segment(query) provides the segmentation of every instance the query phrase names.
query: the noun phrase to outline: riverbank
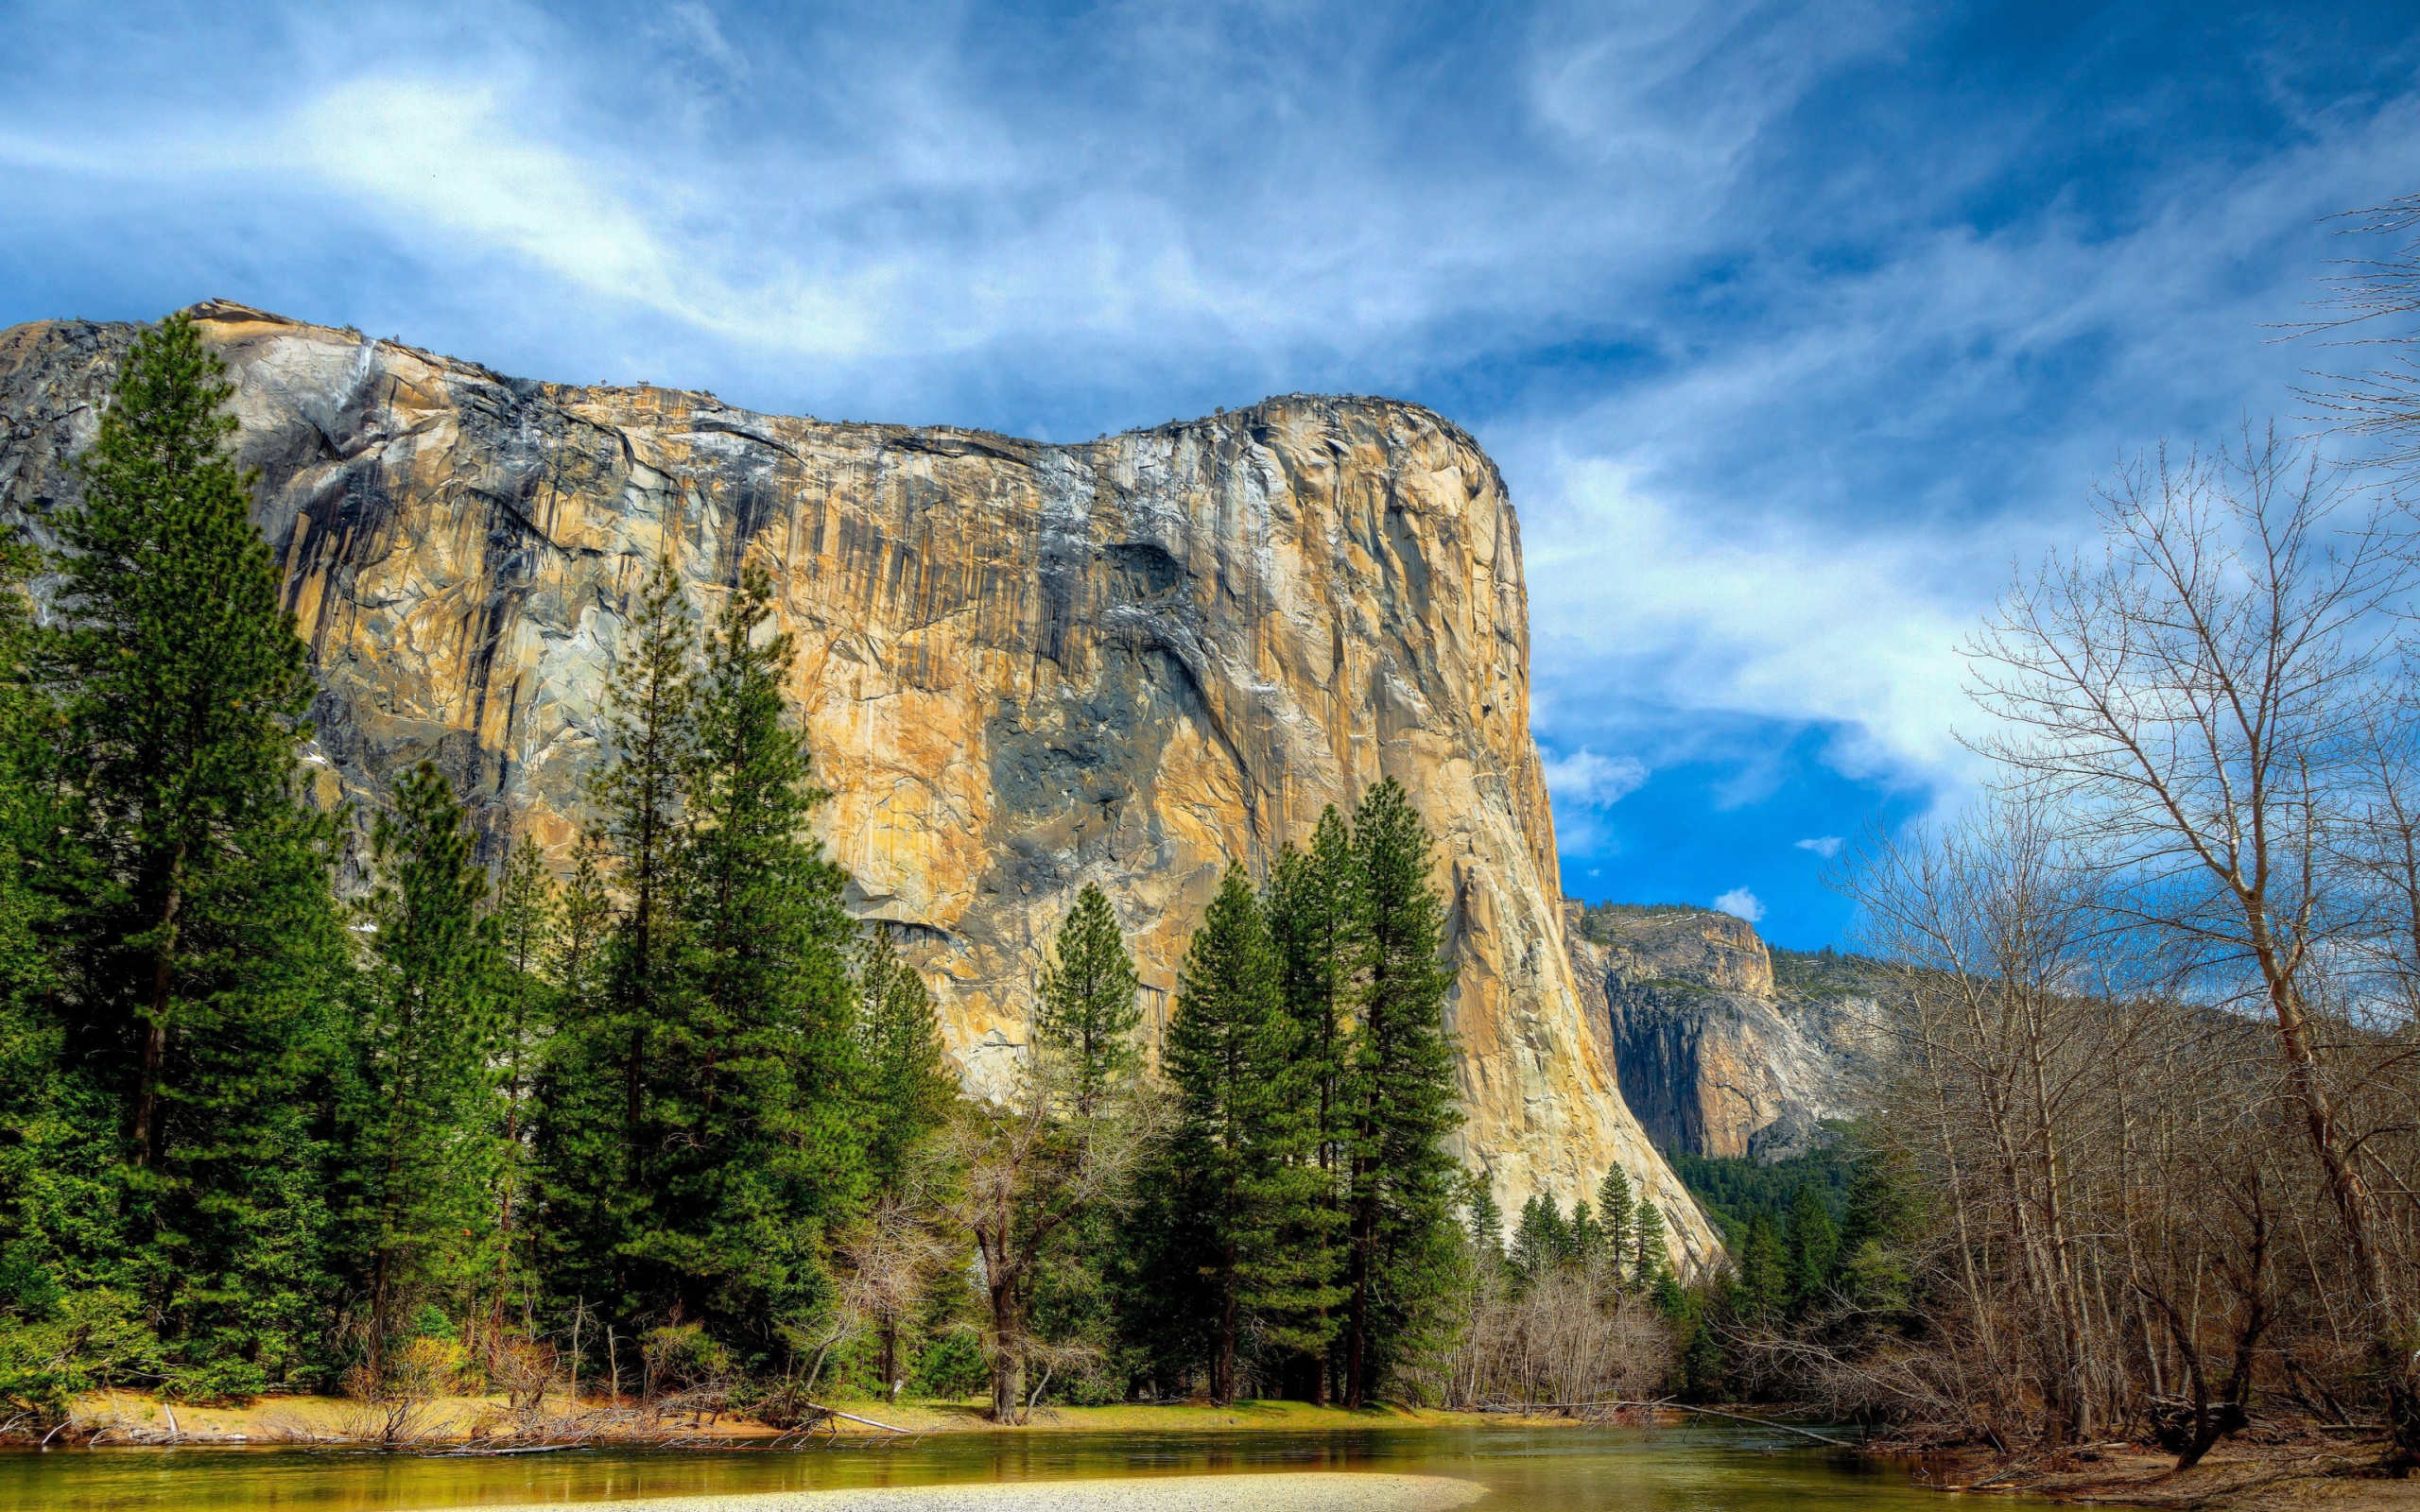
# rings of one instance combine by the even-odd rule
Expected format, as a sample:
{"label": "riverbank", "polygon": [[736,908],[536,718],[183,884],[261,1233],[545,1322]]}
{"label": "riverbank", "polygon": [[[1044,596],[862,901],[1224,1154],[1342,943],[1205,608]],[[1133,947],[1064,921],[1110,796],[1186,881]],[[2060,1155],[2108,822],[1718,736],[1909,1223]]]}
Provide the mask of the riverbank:
{"label": "riverbank", "polygon": [[[1018,1485],[933,1486],[682,1497],[615,1503],[611,1512],[1357,1512],[1378,1506],[1392,1512],[1446,1512],[1481,1498],[1488,1488],[1472,1481],[1431,1475],[1343,1471],[1268,1473],[1063,1481]],[[494,1512],[555,1512],[550,1506],[502,1507]]]}
{"label": "riverbank", "polygon": [[2101,1504],[2170,1509],[2180,1512],[2285,1512],[2289,1509],[2324,1508],[2328,1512],[2420,1512],[2420,1478],[2394,1479],[2374,1472],[2383,1443],[2336,1442],[2313,1437],[2281,1442],[2221,1444],[2192,1469],[2177,1473],[2172,1454],[2137,1445],[2102,1444],[2046,1457],[2020,1456],[2015,1461],[1984,1452],[1924,1456],[1916,1462],[1915,1484],[1949,1493],[2016,1496],[2079,1505]]}
{"label": "riverbank", "polygon": [[446,1397],[407,1403],[373,1404],[338,1397],[268,1396],[244,1405],[208,1406],[171,1403],[147,1394],[118,1391],[80,1397],[54,1444],[142,1446],[368,1445],[439,1451],[530,1452],[558,1445],[745,1447],[788,1440],[871,1440],[941,1434],[1067,1432],[1155,1434],[1250,1430],[1301,1432],[1569,1421],[1385,1406],[1353,1412],[1287,1400],[1241,1401],[1226,1407],[1188,1403],[1037,1408],[1024,1426],[992,1422],[985,1400],[886,1401],[837,1400],[821,1404],[841,1415],[789,1428],[768,1425],[740,1414],[646,1411],[628,1399],[619,1404],[603,1398],[551,1401],[533,1412],[514,1409],[503,1397]]}

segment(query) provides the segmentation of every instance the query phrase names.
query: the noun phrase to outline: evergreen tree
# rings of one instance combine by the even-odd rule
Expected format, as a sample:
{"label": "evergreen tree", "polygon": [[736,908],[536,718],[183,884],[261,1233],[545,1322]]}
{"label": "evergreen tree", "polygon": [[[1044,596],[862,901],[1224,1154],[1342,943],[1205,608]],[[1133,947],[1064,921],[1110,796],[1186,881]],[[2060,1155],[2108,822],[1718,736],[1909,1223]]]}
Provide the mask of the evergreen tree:
{"label": "evergreen tree", "polygon": [[947,1068],[931,993],[920,975],[899,956],[890,928],[879,921],[868,929],[857,950],[858,1057],[862,1071],[862,1097],[869,1120],[866,1151],[869,1182],[877,1193],[897,1190],[913,1147],[945,1122],[958,1098],[958,1083]]}
{"label": "evergreen tree", "polygon": [[1277,957],[1262,908],[1241,867],[1231,867],[1192,940],[1181,971],[1178,1005],[1166,1048],[1166,1068],[1180,1103],[1172,1151],[1194,1228],[1206,1243],[1202,1267],[1215,1317],[1209,1362],[1211,1398],[1223,1405],[1237,1395],[1237,1341],[1248,1321],[1278,1349],[1302,1349],[1328,1295],[1316,1253],[1286,1242],[1305,1229],[1323,1194],[1318,1168],[1305,1160],[1317,1129],[1307,1113],[1295,1049],[1297,1027],[1284,1009]]}
{"label": "evergreen tree", "polygon": [[451,1289],[475,1280],[480,1236],[493,1232],[494,1211],[488,1206],[498,1166],[487,1069],[495,1049],[496,928],[480,911],[489,891],[450,783],[424,762],[394,784],[392,807],[374,824],[372,859],[379,881],[359,911],[372,941],[372,968],[363,976],[344,1122],[353,1166],[344,1228],[368,1309],[365,1369],[369,1383],[382,1382],[387,1346],[400,1331],[400,1305],[424,1288]]}
{"label": "evergreen tree", "polygon": [[1911,1282],[1904,1253],[1922,1223],[1922,1199],[1912,1166],[1903,1153],[1888,1145],[1866,1149],[1858,1159],[1851,1180],[1838,1250],[1838,1277],[1844,1292],[1861,1306],[1874,1312],[1906,1306]]}
{"label": "evergreen tree", "polygon": [[1535,1280],[1550,1270],[1557,1261],[1557,1235],[1562,1224],[1552,1197],[1532,1194],[1525,1202],[1511,1246],[1511,1264],[1525,1280]]}
{"label": "evergreen tree", "polygon": [[534,1257],[528,1252],[522,1204],[528,1178],[529,1103],[555,1013],[555,988],[547,974],[548,958],[560,914],[557,885],[535,840],[525,834],[510,853],[493,910],[497,948],[496,1023],[499,1143],[495,1197],[497,1265],[489,1315],[491,1339],[501,1332],[506,1306],[513,1291],[527,1284]]}
{"label": "evergreen tree", "polygon": [[1634,1265],[1633,1274],[1634,1284],[1643,1291],[1652,1290],[1660,1277],[1669,1276],[1669,1263],[1666,1247],[1666,1225],[1661,1210],[1642,1193],[1635,1202],[1632,1218]]}
{"label": "evergreen tree", "polygon": [[1052,960],[1044,968],[1035,1032],[1041,1052],[1061,1057],[1067,1068],[1066,1091],[1074,1118],[1081,1125],[1106,1113],[1130,1083],[1140,1060],[1132,1036],[1140,1021],[1137,976],[1108,899],[1097,885],[1086,883],[1057,936]]}
{"label": "evergreen tree", "polygon": [[58,784],[59,707],[34,675],[38,638],[24,588],[40,557],[13,532],[0,532],[0,1400],[33,1411],[45,1426],[65,1416],[75,1393],[98,1383],[76,1341],[95,1322],[134,1346],[126,1352],[139,1358],[142,1333],[132,1298],[92,1284],[87,1258],[109,1251],[88,1232],[96,1216],[113,1214],[116,1194],[111,1176],[120,1151],[117,1086],[82,1074],[65,1057],[65,1024],[59,1010],[63,986],[53,950],[57,925],[71,896],[58,885],[80,874]]}
{"label": "evergreen tree", "polygon": [[648,1278],[642,1300],[734,1340],[802,1314],[824,1283],[821,1237],[826,1225],[854,1211],[863,1187],[855,987],[847,968],[854,929],[840,903],[845,879],[807,831],[812,811],[829,796],[812,784],[804,736],[786,720],[781,691],[795,653],[791,636],[765,633],[772,617],[770,577],[748,568],[707,635],[687,735],[680,806],[685,831],[665,877],[678,979],[659,1002],[648,1093],[650,1126],[664,1131],[651,1201],[626,1246]]}
{"label": "evergreen tree", "polygon": [[1505,1259],[1503,1228],[1501,1211],[1484,1177],[1475,1177],[1472,1182],[1468,1203],[1468,1226],[1471,1241],[1482,1260],[1502,1263]]}
{"label": "evergreen tree", "polygon": [[[1324,807],[1307,850],[1283,850],[1270,872],[1267,908],[1287,1011],[1296,1025],[1296,1062],[1313,1131],[1312,1162],[1320,1173],[1324,1209],[1319,1230],[1301,1236],[1306,1254],[1318,1259],[1323,1284],[1332,1285],[1345,1268],[1336,1242],[1344,1230],[1349,1190],[1350,1137],[1355,1124],[1345,1090],[1359,982],[1367,943],[1367,900],[1346,824],[1332,804]],[[1324,1314],[1312,1320],[1304,1356],[1294,1369],[1304,1396],[1318,1405],[1327,1402],[1335,1318]]]}
{"label": "evergreen tree", "polygon": [[124,1163],[119,1237],[85,1223],[84,1260],[135,1289],[175,1354],[232,1390],[295,1363],[319,1277],[318,1243],[324,1222],[303,1094],[327,1042],[348,950],[330,885],[334,823],[302,805],[296,767],[310,689],[302,646],[279,601],[277,564],[249,517],[249,483],[225,450],[237,423],[223,411],[233,387],[182,315],[140,335],[124,360],[94,445],[79,463],[84,496],[55,517],[62,544],[51,662],[67,696],[63,782],[80,802],[72,825],[78,863],[71,911],[76,979],[60,996],[68,1056],[117,1101]]}
{"label": "evergreen tree", "polygon": [[1568,1259],[1574,1263],[1584,1267],[1593,1264],[1602,1251],[1602,1231],[1592,1213],[1587,1198],[1576,1198],[1567,1226],[1568,1235]]}
{"label": "evergreen tree", "polygon": [[[648,1281],[634,1273],[629,1246],[652,1226],[653,1178],[648,1158],[666,1143],[648,1098],[652,1045],[665,1027],[683,1018],[679,910],[684,855],[682,801],[693,765],[695,718],[694,626],[668,554],[639,593],[607,685],[606,764],[590,779],[589,797],[600,818],[583,841],[582,867],[566,899],[566,931],[579,934],[578,970],[564,977],[560,1023],[541,1075],[539,1142],[553,1283],[562,1294],[627,1318]],[[589,911],[611,899],[608,919]]]}
{"label": "evergreen tree", "polygon": [[1792,1306],[1803,1310],[1819,1300],[1830,1288],[1839,1261],[1839,1236],[1821,1194],[1811,1184],[1799,1187],[1789,1211],[1787,1234],[1787,1269]]}
{"label": "evergreen tree", "polygon": [[1765,1319],[1777,1315],[1787,1304],[1790,1296],[1788,1260],[1777,1225],[1770,1215],[1759,1213],[1752,1220],[1739,1259],[1739,1284],[1745,1312],[1753,1318]]}
{"label": "evergreen tree", "polygon": [[1368,1404],[1374,1386],[1409,1349],[1450,1263],[1448,1207],[1455,1169],[1443,1142],[1460,1122],[1450,1044],[1443,1027],[1443,1004],[1454,977],[1440,962],[1445,910],[1430,880],[1432,844],[1408,795],[1392,778],[1366,793],[1356,814],[1352,850],[1364,891],[1365,935],[1356,1030],[1344,1090],[1352,1119],[1344,1401],[1353,1409]]}
{"label": "evergreen tree", "polygon": [[1623,1169],[1617,1164],[1609,1167],[1599,1187],[1597,1209],[1602,1246],[1614,1268],[1616,1280],[1634,1250],[1634,1207],[1631,1185]]}

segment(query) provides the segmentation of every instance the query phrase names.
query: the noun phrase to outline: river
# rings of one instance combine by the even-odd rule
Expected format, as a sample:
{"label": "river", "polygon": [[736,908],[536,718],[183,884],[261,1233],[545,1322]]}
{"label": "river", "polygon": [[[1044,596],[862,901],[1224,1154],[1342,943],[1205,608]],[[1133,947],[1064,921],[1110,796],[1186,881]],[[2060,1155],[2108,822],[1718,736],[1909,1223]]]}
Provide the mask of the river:
{"label": "river", "polygon": [[1330,1432],[951,1434],[890,1446],[790,1452],[599,1450],[504,1457],[452,1457],[293,1449],[105,1449],[96,1451],[0,1452],[0,1507],[62,1512],[386,1512],[538,1503],[566,1504],[693,1494],[1333,1469],[1434,1474],[1477,1481],[1490,1489],[1477,1512],[1941,1512],[1940,1497],[1910,1483],[1904,1469],[1807,1446],[1756,1429],[1470,1428]]}

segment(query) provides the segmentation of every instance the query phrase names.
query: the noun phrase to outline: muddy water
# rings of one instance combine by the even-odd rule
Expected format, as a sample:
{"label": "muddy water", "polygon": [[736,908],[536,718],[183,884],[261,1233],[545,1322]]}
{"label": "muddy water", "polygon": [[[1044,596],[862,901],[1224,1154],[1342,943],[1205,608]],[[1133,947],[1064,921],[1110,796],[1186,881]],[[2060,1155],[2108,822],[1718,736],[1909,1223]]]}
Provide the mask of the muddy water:
{"label": "muddy water", "polygon": [[0,1508],[125,1512],[385,1512],[537,1503],[574,1504],[648,1497],[886,1486],[1342,1469],[1440,1474],[1474,1480],[1490,1488],[1476,1512],[1943,1512],[1939,1495],[1910,1485],[1904,1470],[1868,1464],[1757,1430],[1480,1429],[1477,1428],[1167,1435],[1090,1433],[957,1434],[890,1447],[797,1452],[583,1451],[510,1457],[444,1457],[303,1450],[129,1449],[0,1452]]}

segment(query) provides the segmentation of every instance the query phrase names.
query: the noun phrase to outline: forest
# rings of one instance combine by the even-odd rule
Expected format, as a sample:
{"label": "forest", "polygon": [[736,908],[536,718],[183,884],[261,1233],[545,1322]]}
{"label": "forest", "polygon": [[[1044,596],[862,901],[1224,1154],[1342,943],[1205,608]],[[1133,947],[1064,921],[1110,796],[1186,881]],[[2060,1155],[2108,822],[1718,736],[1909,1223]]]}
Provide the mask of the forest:
{"label": "forest", "polygon": [[813,1394],[987,1394],[998,1418],[1017,1421],[1041,1402],[1284,1393],[1357,1407],[1417,1386],[1470,1271],[1465,1178],[1443,1147],[1459,1118],[1442,1006],[1450,986],[1427,836],[1406,791],[1383,781],[1253,879],[1233,868],[1194,931],[1165,1045],[1146,1063],[1132,958],[1108,898],[1084,887],[1032,987],[1034,1040],[1020,1087],[998,1104],[963,1096],[943,1057],[931,994],[881,925],[860,927],[809,827],[823,794],[782,696],[794,647],[772,625],[771,582],[751,567],[706,617],[664,563],[626,608],[584,835],[560,872],[526,835],[491,868],[448,777],[428,764],[401,773],[369,816],[327,809],[310,793],[309,674],[229,447],[231,385],[186,318],[146,331],[125,363],[49,557],[13,540],[0,611],[0,1391],[20,1429],[58,1422],[78,1391],[120,1384],[199,1401],[302,1390],[389,1402],[450,1392],[686,1400],[795,1421]]}
{"label": "forest", "polygon": [[1986,782],[1960,814],[1871,836],[1839,867],[1861,917],[1858,954],[1793,965],[1856,987],[1896,1050],[1877,1106],[1817,1155],[1773,1168],[1674,1159],[1730,1246],[1708,1274],[1671,1273],[1662,1213],[1616,1170],[1570,1212],[1539,1196],[1511,1215],[1447,1152],[1457,1123],[1443,902],[1412,796],[1383,781],[1253,875],[1233,867],[1192,930],[1165,1040],[1146,1050],[1126,936],[1107,896],[1082,889],[1032,984],[1033,1044],[1011,1096],[970,1098],[948,1070],[929,991],[883,926],[856,923],[809,823],[824,794],[781,695],[794,652],[752,568],[703,616],[663,566],[626,608],[584,835],[560,864],[523,836],[492,867],[446,775],[422,765],[360,816],[313,799],[307,669],[228,445],[230,386],[188,322],[171,318],[135,344],[46,554],[10,540],[0,627],[0,1394],[14,1432],[61,1422],[77,1392],[120,1384],[193,1401],[305,1390],[399,1403],[448,1393],[681,1403],[797,1422],[820,1398],[979,1397],[1010,1423],[1051,1403],[1284,1397],[1344,1406],[1762,1401],[2017,1455],[2106,1441],[2158,1441],[2186,1463],[2283,1415],[2420,1452],[2420,723],[2407,627],[2419,555],[2407,511],[2274,436],[2121,471],[2100,498],[2104,539],[2021,576],[1972,644]]}

